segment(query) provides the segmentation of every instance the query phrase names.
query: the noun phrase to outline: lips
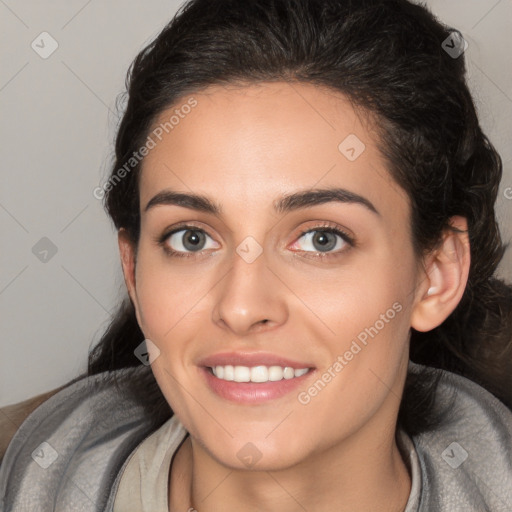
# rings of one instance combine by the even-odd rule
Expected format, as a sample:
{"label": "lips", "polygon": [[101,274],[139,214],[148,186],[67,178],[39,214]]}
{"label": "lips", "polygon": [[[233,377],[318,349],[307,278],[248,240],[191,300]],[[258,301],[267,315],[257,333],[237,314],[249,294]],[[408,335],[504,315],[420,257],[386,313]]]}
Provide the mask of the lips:
{"label": "lips", "polygon": [[[205,357],[198,362],[198,368],[201,378],[208,388],[216,395],[222,399],[240,404],[251,405],[263,404],[286,396],[290,394],[316,373],[315,367],[310,362],[293,360],[286,357],[264,352],[224,352]],[[257,366],[259,372],[263,366],[268,367],[278,367],[287,368],[287,374],[291,371],[295,374],[293,377],[289,376],[276,381],[271,380],[258,382],[239,382],[226,380],[215,375],[213,369],[217,372],[223,367],[229,367],[236,372],[241,366],[251,370]]]}

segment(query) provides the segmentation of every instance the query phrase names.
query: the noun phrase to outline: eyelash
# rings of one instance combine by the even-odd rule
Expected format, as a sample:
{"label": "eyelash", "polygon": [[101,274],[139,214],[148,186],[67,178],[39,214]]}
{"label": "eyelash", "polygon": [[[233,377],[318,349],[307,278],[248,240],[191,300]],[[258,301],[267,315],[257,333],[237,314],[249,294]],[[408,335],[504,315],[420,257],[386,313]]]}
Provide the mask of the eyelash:
{"label": "eyelash", "polygon": [[[173,250],[169,248],[166,242],[170,236],[178,232],[188,230],[202,232],[209,236],[203,229],[193,225],[186,224],[176,227],[171,230],[166,232],[155,240],[170,257],[187,258],[193,257],[201,253],[202,251],[187,253]],[[336,234],[351,247],[355,247],[356,243],[354,239],[339,226],[335,224],[325,224],[312,227],[303,231],[298,235],[297,240],[306,234],[313,232],[323,232]],[[322,260],[327,258],[338,257],[348,249],[343,249],[335,252],[329,253],[306,251],[301,251],[309,254],[307,258],[318,258]],[[312,252],[315,256],[311,255]]]}

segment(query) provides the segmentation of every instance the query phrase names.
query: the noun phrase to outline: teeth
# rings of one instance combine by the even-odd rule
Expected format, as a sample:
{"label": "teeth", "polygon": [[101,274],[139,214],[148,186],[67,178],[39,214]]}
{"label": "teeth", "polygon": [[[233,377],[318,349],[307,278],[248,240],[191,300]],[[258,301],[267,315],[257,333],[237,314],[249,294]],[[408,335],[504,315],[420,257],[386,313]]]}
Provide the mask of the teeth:
{"label": "teeth", "polygon": [[243,382],[248,382],[263,383],[271,381],[279,381],[283,379],[289,380],[295,377],[300,377],[308,372],[310,368],[294,369],[290,367],[272,366],[259,366],[253,367],[225,365],[227,366],[218,366],[211,368],[213,373],[217,378],[228,381]]}

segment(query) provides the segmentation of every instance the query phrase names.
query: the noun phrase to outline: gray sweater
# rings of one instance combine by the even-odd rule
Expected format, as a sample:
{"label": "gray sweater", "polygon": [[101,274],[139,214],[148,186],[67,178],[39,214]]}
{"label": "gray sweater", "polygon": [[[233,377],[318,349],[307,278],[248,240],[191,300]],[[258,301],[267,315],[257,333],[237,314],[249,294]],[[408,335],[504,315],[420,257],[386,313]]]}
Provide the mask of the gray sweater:
{"label": "gray sweater", "polygon": [[[120,394],[105,373],[80,380],[57,393],[32,412],[20,427],[11,441],[0,466],[0,511],[11,512],[95,512],[112,511],[121,476],[130,457],[141,443],[154,432],[141,406]],[[449,414],[435,430],[412,437],[410,449],[415,451],[419,470],[413,479],[414,507],[417,512],[512,512],[512,412],[491,394],[470,380],[441,370],[442,376],[435,400],[440,408],[451,403]],[[121,385],[124,378],[135,378],[138,372],[147,372],[148,368],[142,365],[136,368],[114,372]],[[418,372],[423,366],[409,362],[409,372]]]}

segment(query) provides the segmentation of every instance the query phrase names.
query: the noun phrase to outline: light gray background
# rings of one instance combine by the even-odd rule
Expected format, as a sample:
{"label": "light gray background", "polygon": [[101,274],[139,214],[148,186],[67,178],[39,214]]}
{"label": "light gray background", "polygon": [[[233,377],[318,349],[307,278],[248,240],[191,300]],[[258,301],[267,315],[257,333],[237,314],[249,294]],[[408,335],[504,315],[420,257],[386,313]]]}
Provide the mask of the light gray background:
{"label": "light gray background", "polygon": [[[86,369],[87,352],[99,340],[124,289],[115,233],[99,201],[93,197],[92,190],[108,176],[113,150],[113,139],[117,122],[115,106],[117,95],[124,90],[125,73],[136,53],[158,34],[182,2],[158,0],[143,2],[84,0],[22,1],[0,0],[0,29],[2,64],[0,70],[1,154],[0,221],[2,239],[0,285],[1,340],[0,365],[0,406],[19,401],[62,385]],[[512,239],[512,79],[511,0],[428,0],[427,4],[441,20],[461,30],[468,44],[466,52],[470,82],[484,129],[502,156],[505,169],[497,209],[504,239]],[[58,49],[44,60],[32,49],[31,44],[45,30],[58,42]],[[49,238],[58,250],[44,263],[31,250],[42,237]],[[500,265],[500,275],[512,281],[512,249]]]}

